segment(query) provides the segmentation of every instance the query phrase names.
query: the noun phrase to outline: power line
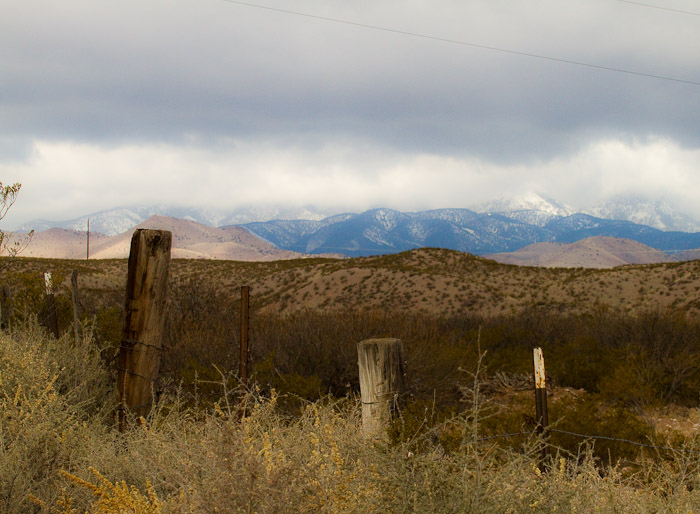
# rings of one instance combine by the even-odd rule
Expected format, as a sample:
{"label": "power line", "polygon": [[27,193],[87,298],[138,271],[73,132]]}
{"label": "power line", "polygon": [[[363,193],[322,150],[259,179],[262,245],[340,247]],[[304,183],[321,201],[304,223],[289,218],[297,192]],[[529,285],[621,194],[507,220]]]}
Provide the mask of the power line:
{"label": "power line", "polygon": [[616,0],[616,1],[624,3],[632,4],[656,9],[668,11],[696,16],[700,16],[700,13],[682,10],[665,7],[650,4],[628,0]]}
{"label": "power line", "polygon": [[468,42],[396,29],[374,25],[367,24],[284,9],[235,0],[221,0],[228,3],[281,13],[352,26],[430,40],[503,53],[567,64],[620,73],[686,84],[700,87],[700,82],[672,77],[607,66],[532,53]]}

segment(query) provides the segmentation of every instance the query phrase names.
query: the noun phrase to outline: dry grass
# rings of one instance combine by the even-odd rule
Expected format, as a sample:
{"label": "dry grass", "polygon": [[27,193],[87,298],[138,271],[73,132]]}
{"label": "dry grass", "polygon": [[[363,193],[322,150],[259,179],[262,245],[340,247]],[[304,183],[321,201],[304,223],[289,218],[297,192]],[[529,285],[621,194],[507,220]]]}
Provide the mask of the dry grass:
{"label": "dry grass", "polygon": [[281,415],[274,396],[249,395],[249,415],[240,422],[231,402],[233,391],[226,391],[207,413],[184,410],[177,396],[162,398],[149,419],[135,420],[125,434],[116,433],[111,416],[98,406],[111,401],[97,352],[88,340],[77,346],[65,340],[49,341],[31,327],[12,334],[0,334],[0,424],[2,436],[0,459],[0,512],[274,512],[693,512],[700,509],[700,465],[696,455],[679,453],[661,461],[648,460],[634,474],[616,466],[599,466],[584,449],[579,455],[554,457],[550,473],[541,474],[536,465],[537,441],[528,439],[518,450],[503,449],[491,444],[470,442],[474,416],[463,416],[435,429],[460,432],[459,444],[448,450],[428,434],[399,444],[368,443],[360,436],[358,402],[354,397],[309,403],[295,419]]}
{"label": "dry grass", "polygon": [[[700,510],[700,463],[697,452],[668,452],[639,459],[635,453],[606,464],[599,452],[562,440],[549,474],[537,471],[537,440],[525,436],[509,444],[474,443],[470,434],[491,435],[523,428],[522,394],[494,395],[498,409],[489,412],[483,404],[434,414],[439,398],[420,396],[405,408],[390,444],[369,444],[361,438],[356,393],[354,344],[363,338],[392,336],[404,339],[413,390],[471,397],[458,366],[473,370],[478,354],[474,344],[477,332],[493,370],[517,375],[529,366],[529,347],[541,344],[550,349],[548,370],[570,380],[591,378],[573,365],[601,366],[573,350],[590,348],[596,358],[619,359],[620,341],[639,339],[643,351],[660,352],[659,359],[628,353],[629,363],[586,387],[600,389],[597,396],[566,389],[555,391],[551,417],[598,434],[623,424],[646,434],[651,427],[617,406],[607,411],[621,417],[612,420],[599,411],[604,401],[636,404],[639,396],[619,397],[620,385],[638,379],[643,387],[656,365],[692,364],[684,351],[694,351],[700,272],[700,262],[627,267],[604,271],[508,267],[456,252],[426,249],[395,255],[339,261],[323,259],[255,263],[174,260],[171,273],[170,355],[163,363],[176,380],[159,389],[159,403],[148,420],[134,420],[127,434],[116,433],[113,416],[113,377],[106,364],[108,338],[86,317],[83,340],[76,344],[68,331],[60,341],[47,340],[31,318],[0,335],[0,512],[117,512],[130,506],[134,512],[593,512],[691,512]],[[68,261],[17,259],[3,271],[3,284],[23,271],[22,294],[41,287],[40,272],[79,269],[83,304],[92,308],[122,306],[127,261]],[[241,422],[235,409],[235,377],[225,371],[237,368],[229,335],[235,332],[238,285],[253,285],[255,375],[261,389],[248,395],[249,415]],[[683,423],[670,427],[683,432],[672,444],[697,450],[697,428]],[[688,396],[697,387],[692,374],[678,376],[688,387],[667,393]],[[293,402],[272,390],[307,391]],[[670,411],[656,414],[658,429],[668,425],[662,418],[681,417]],[[191,372],[194,390],[186,388],[184,372]],[[682,310],[686,317],[652,313]],[[218,363],[223,374],[211,370],[210,362]],[[315,400],[331,389],[336,396]],[[102,334],[97,345],[92,334]]]}

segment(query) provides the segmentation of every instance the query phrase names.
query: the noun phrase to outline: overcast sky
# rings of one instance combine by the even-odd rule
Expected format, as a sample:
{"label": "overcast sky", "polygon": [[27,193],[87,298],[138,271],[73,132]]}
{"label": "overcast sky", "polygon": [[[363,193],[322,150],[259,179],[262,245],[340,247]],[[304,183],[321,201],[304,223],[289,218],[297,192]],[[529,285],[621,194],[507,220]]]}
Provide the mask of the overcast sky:
{"label": "overcast sky", "polygon": [[66,219],[107,208],[135,204],[163,204],[232,208],[247,205],[314,206],[333,211],[388,207],[404,210],[469,206],[498,197],[536,191],[583,209],[617,195],[641,195],[666,200],[700,219],[700,4],[695,0],[648,0],[648,5],[618,0],[259,0],[258,7],[225,0],[65,0],[24,0],[0,6],[0,182],[23,184],[20,197],[1,225],[11,227],[35,218]]}

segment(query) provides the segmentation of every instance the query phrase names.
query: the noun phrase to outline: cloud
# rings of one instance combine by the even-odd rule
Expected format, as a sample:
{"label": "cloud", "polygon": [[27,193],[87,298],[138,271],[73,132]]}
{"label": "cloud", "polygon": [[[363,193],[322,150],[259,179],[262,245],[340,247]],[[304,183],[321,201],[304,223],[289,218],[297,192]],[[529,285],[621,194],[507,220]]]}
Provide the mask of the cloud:
{"label": "cloud", "polygon": [[[577,65],[573,62],[699,81],[697,17],[620,2],[507,2],[503,0],[382,2],[301,0],[292,7],[315,18],[222,1],[194,2],[181,0],[105,3],[81,0],[59,5],[49,0],[12,3],[0,19],[0,90],[0,171],[5,183],[13,176],[23,182],[24,208],[50,219],[133,202],[229,204],[241,201],[307,203],[353,208],[388,205],[404,209],[466,205],[503,193],[535,189],[586,203],[620,191],[642,190],[682,198],[694,182],[687,171],[697,164],[698,86]],[[288,1],[265,0],[266,7],[289,9]],[[349,21],[342,24],[317,17]]]}
{"label": "cloud", "polygon": [[[1,130],[21,132],[46,139],[74,138],[100,142],[178,141],[189,132],[209,137],[264,138],[296,133],[300,138],[332,136],[369,140],[400,150],[448,154],[475,154],[514,161],[569,152],[587,145],[592,133],[667,134],[688,144],[697,144],[693,128],[700,101],[693,87],[501,52],[221,2],[126,2],[114,4],[77,1],[67,8],[43,0],[14,6],[2,27],[3,56],[9,78]],[[695,21],[622,5],[565,5],[551,1],[534,5],[497,2],[448,2],[438,11],[431,2],[415,2],[401,9],[395,1],[372,7],[369,3],[309,2],[294,5],[299,11],[494,48],[674,76],[698,78]],[[268,5],[287,8],[287,3],[270,1]]]}
{"label": "cloud", "polygon": [[382,147],[343,145],[330,145],[310,151],[297,147],[229,140],[215,147],[156,145],[105,147],[85,144],[38,142],[28,163],[0,164],[0,175],[23,184],[20,198],[6,221],[10,226],[33,218],[66,219],[118,205],[166,204],[231,208],[254,205],[315,206],[328,209],[359,211],[374,207],[388,207],[403,210],[418,210],[446,207],[468,207],[490,199],[534,190],[583,209],[620,194],[631,193],[667,199],[691,213],[700,216],[693,194],[700,186],[696,171],[700,166],[700,150],[688,150],[669,140],[657,139],[651,142],[601,141],[574,155],[539,163],[509,165],[472,157],[464,158],[423,153],[394,153]]}

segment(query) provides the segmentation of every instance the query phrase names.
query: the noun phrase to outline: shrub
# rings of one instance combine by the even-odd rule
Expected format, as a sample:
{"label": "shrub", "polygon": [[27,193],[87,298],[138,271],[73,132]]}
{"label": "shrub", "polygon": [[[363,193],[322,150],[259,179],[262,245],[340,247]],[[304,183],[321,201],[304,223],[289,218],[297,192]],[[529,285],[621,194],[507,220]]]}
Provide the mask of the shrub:
{"label": "shrub", "polygon": [[104,410],[105,401],[112,396],[108,394],[108,375],[102,365],[97,349],[89,337],[76,344],[72,338],[64,337],[58,341],[48,339],[37,329],[36,324],[30,324],[12,334],[0,333],[0,424],[2,435],[0,458],[0,512],[20,512],[28,510],[28,495],[33,494],[51,500],[56,498],[59,492],[56,486],[59,470],[70,467],[86,457],[86,441],[91,439],[108,412]]}

